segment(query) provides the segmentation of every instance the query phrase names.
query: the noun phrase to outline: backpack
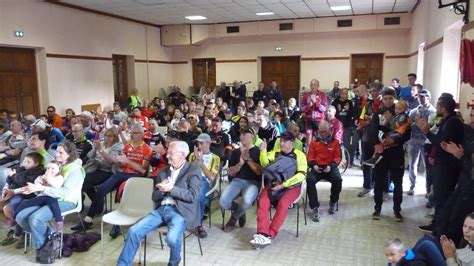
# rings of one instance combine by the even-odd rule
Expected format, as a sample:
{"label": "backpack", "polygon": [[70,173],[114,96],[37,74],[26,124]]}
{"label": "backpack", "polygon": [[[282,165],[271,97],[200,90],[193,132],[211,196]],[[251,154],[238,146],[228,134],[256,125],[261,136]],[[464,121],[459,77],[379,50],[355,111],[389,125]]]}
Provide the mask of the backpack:
{"label": "backpack", "polygon": [[[269,188],[273,187],[273,183],[281,184],[287,179],[292,177],[297,171],[297,163],[296,158],[292,158],[291,154],[287,156],[279,154],[277,154],[276,159],[273,163],[269,165],[262,169],[262,173],[264,180],[265,185],[269,184]],[[275,192],[270,189],[270,198],[273,203],[279,200],[283,195],[286,190],[284,189]]]}
{"label": "backpack", "polygon": [[63,241],[64,244],[63,249],[63,254],[65,258],[71,256],[73,252],[85,252],[89,250],[89,248],[101,239],[101,235],[96,232],[76,232],[72,234],[64,234]]}
{"label": "backpack", "polygon": [[39,249],[36,255],[36,262],[42,264],[50,264],[54,263],[57,258],[59,258],[60,254],[61,242],[61,234],[57,232],[53,232],[47,236],[45,244]]}

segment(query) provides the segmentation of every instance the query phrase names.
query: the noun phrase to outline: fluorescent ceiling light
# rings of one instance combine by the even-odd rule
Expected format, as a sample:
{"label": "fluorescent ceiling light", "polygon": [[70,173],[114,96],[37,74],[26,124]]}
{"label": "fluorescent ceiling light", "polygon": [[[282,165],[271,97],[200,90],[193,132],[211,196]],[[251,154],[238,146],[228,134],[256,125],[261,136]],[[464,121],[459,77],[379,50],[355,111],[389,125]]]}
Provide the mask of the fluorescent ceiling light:
{"label": "fluorescent ceiling light", "polygon": [[332,5],[331,10],[336,11],[338,11],[351,10],[351,6],[333,6]]}
{"label": "fluorescent ceiling light", "polygon": [[258,16],[263,16],[274,15],[274,12],[260,12],[255,14]]}
{"label": "fluorescent ceiling light", "polygon": [[204,20],[208,18],[203,16],[198,15],[194,15],[192,16],[187,16],[184,18],[191,20]]}

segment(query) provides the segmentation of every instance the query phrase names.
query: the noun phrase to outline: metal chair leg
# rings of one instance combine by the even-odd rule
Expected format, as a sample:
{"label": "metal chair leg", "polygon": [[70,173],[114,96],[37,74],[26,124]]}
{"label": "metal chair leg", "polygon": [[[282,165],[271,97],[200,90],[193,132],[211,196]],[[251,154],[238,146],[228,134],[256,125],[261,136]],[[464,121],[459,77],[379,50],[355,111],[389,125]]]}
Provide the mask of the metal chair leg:
{"label": "metal chair leg", "polygon": [[161,248],[163,251],[164,245],[163,247],[162,235],[160,231],[159,235]]}
{"label": "metal chair leg", "polygon": [[203,253],[200,239],[201,238],[197,237],[200,250],[201,256],[203,256]]}
{"label": "metal chair leg", "polygon": [[186,264],[186,240],[185,242],[186,238],[185,231],[183,234],[183,265],[185,266]]}
{"label": "metal chair leg", "polygon": [[103,221],[101,221],[101,258],[102,264],[104,260],[103,255],[103,238],[104,234],[103,233]]}
{"label": "metal chair leg", "polygon": [[307,202],[304,198],[303,201],[303,209],[304,217],[305,225],[307,225],[307,219],[306,208]]}
{"label": "metal chair leg", "polygon": [[300,205],[299,203],[295,203],[297,204],[297,219],[296,232],[296,236],[298,239],[299,233],[299,213]]}
{"label": "metal chair leg", "polygon": [[210,229],[212,225],[211,222],[211,209],[212,205],[211,207],[212,202],[210,198],[208,200],[209,211],[208,213],[209,227]]}
{"label": "metal chair leg", "polygon": [[222,230],[226,229],[225,228],[225,223],[224,225],[225,221],[225,209],[221,208],[222,220]]}

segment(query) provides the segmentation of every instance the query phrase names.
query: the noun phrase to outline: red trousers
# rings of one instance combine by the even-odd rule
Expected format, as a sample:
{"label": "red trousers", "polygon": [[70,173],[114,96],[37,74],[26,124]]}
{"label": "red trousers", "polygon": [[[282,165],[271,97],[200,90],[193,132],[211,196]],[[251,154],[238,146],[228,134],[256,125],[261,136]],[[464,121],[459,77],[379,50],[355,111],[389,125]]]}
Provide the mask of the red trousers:
{"label": "red trousers", "polygon": [[300,186],[293,188],[287,190],[278,202],[275,213],[271,222],[269,217],[270,209],[271,205],[269,195],[269,189],[266,185],[260,193],[258,202],[257,219],[257,233],[262,233],[270,236],[272,239],[276,237],[278,233],[280,228],[284,222],[286,218],[288,211],[289,206],[299,197],[301,190]]}

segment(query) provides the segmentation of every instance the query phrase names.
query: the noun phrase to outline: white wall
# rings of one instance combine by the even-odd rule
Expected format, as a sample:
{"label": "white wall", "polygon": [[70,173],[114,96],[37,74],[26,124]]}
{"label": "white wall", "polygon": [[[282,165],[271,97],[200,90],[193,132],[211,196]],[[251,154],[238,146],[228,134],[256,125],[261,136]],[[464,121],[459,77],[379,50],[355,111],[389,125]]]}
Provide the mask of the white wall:
{"label": "white wall", "polygon": [[[159,28],[80,11],[35,0],[1,0],[0,5],[0,45],[32,47],[37,49],[40,80],[39,87],[41,111],[44,112],[48,105],[55,105],[61,113],[66,108],[72,107],[77,112],[82,104],[100,103],[104,106],[111,105],[114,99],[113,94],[113,74],[111,61],[54,58],[44,57],[45,53],[106,57],[111,58],[113,54],[123,54],[132,56],[136,59],[143,59],[170,61],[172,56],[172,49],[161,47]],[[166,87],[172,84],[172,64],[148,64],[149,76],[146,72],[146,63],[135,63],[135,74],[136,86],[142,96],[148,97],[148,91],[152,92],[161,87]],[[15,38],[12,33],[16,30],[21,30],[25,32],[25,38]]]}

